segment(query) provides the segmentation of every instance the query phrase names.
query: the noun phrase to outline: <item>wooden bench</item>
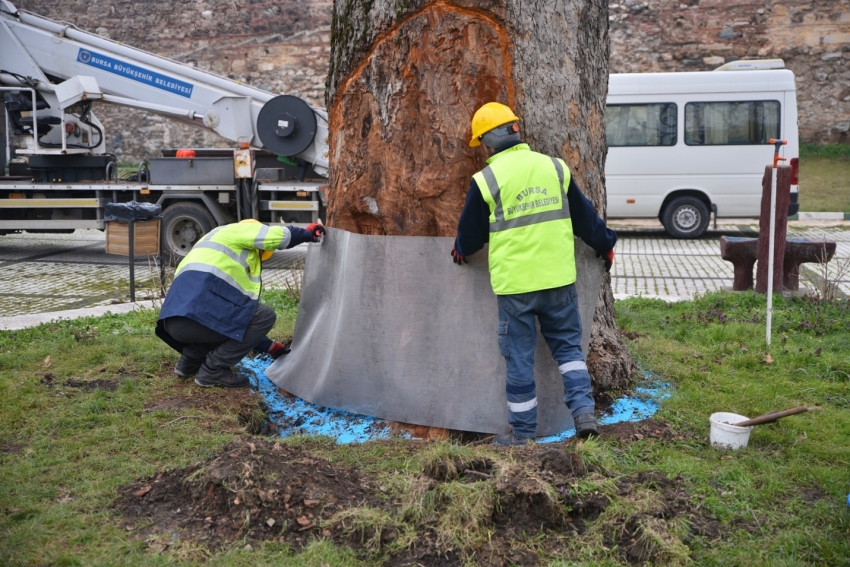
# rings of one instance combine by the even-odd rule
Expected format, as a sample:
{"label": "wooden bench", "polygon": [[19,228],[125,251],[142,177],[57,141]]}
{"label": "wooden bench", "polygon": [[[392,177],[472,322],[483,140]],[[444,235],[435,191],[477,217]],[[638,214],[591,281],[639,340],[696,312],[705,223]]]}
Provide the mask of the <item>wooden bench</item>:
{"label": "wooden bench", "polygon": [[[803,239],[787,239],[785,246],[783,274],[783,285],[785,290],[795,291],[799,290],[799,266],[804,263],[824,263],[830,261],[836,252],[836,243],[832,242]],[[720,246],[721,258],[732,263],[734,268],[733,291],[744,291],[754,288],[753,269],[758,257],[758,238],[728,237],[723,235],[720,240]]]}
{"label": "wooden bench", "polygon": [[721,236],[720,243],[721,258],[732,263],[734,268],[733,291],[740,291],[753,289],[754,285],[753,269],[758,255],[758,238],[733,237]]}
{"label": "wooden bench", "polygon": [[832,242],[801,239],[787,239],[784,260],[783,283],[785,289],[795,291],[799,289],[799,266],[804,263],[827,263],[832,259],[836,251],[836,243]]}

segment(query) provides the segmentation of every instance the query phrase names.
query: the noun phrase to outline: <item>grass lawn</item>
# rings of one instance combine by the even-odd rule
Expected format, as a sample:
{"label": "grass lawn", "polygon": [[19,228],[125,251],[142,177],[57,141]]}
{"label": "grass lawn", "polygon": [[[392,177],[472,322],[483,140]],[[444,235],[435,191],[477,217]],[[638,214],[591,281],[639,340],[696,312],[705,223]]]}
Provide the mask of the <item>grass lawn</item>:
{"label": "grass lawn", "polygon": [[800,210],[806,212],[850,212],[850,146],[823,146],[805,145],[801,148],[800,169]]}
{"label": "grass lawn", "polygon": [[[293,437],[283,441],[249,435],[260,408],[250,392],[199,388],[170,374],[177,357],[153,336],[154,311],[42,325],[33,329],[0,333],[0,565],[215,565],[631,565],[850,565],[850,358],[850,307],[847,302],[819,305],[800,299],[775,301],[773,361],[767,364],[764,342],[764,296],[717,293],[675,305],[643,298],[617,302],[618,319],[641,366],[672,385],[672,392],[647,432],[622,437],[610,425],[599,440],[505,450],[457,442],[387,441],[341,446],[322,438]],[[708,445],[708,414],[719,410],[752,416],[800,405],[821,405],[822,409],[755,428],[745,451],[723,452]],[[298,480],[281,476],[289,465],[308,477],[314,468],[324,484],[351,483],[325,517],[307,495],[297,523],[268,518],[273,508],[283,515],[300,500],[289,497]],[[215,491],[224,486],[223,510],[232,514],[226,524],[200,513],[200,527],[182,529],[176,519]],[[280,293],[268,292],[264,298],[280,313],[275,336],[287,336],[293,329],[297,303]],[[120,502],[155,504],[164,512],[152,520],[125,517]],[[156,500],[169,482],[185,504]],[[221,533],[225,543],[211,549],[207,534]],[[342,507],[345,494],[362,496]]]}

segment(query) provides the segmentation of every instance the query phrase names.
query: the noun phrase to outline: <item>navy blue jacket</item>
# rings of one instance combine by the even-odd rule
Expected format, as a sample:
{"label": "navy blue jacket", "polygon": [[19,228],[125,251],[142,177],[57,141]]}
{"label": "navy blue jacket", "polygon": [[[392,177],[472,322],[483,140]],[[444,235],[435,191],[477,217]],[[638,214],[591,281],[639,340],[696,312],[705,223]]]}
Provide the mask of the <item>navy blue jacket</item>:
{"label": "navy blue jacket", "polygon": [[[223,278],[229,278],[228,274],[214,270],[206,271],[191,270],[178,273],[168,291],[159,316],[156,331],[157,336],[182,353],[182,344],[167,335],[162,321],[170,317],[186,317],[228,338],[238,341],[242,340],[259,302],[259,296],[253,298],[241,292]],[[284,238],[280,244],[279,248],[289,248],[305,242],[311,242],[313,238],[309,231],[299,227],[289,226],[284,228]],[[254,241],[246,241],[242,242],[245,257],[232,257],[245,263],[249,251],[262,250]],[[239,224],[232,224],[216,228],[210,235],[218,231],[227,231]],[[232,266],[240,269],[238,263]]]}

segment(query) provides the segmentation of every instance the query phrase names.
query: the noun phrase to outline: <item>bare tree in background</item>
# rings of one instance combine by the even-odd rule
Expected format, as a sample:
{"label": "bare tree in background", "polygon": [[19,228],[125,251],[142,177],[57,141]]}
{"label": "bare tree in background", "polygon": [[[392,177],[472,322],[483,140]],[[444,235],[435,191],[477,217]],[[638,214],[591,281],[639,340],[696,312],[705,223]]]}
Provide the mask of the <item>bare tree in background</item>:
{"label": "bare tree in background", "polygon": [[[604,113],[609,70],[608,0],[334,0],[331,57],[326,96],[330,117],[332,174],[329,186],[328,225],[363,234],[454,236],[472,174],[485,166],[486,150],[468,148],[471,116],[480,105],[494,100],[510,105],[521,118],[522,134],[534,150],[565,158],[579,186],[601,213],[605,206],[604,168],[606,152]],[[629,387],[636,369],[615,323],[610,279],[606,277],[598,302],[588,361],[596,392]]]}

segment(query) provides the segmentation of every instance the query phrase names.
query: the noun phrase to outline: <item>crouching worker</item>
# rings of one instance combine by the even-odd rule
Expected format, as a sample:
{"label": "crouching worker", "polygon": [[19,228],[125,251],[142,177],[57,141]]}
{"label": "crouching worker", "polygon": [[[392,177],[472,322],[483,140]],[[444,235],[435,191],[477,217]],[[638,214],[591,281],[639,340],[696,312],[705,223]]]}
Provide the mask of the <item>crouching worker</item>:
{"label": "crouching worker", "polygon": [[156,328],[156,335],[182,355],[174,371],[182,377],[196,374],[195,383],[203,387],[218,386],[234,388],[249,386],[249,378],[235,374],[231,368],[253,349],[279,356],[283,345],[265,337],[276,321],[276,313],[268,306],[260,304],[262,261],[270,258],[274,250],[291,248],[304,242],[317,242],[325,228],[316,222],[305,229],[292,226],[269,226],[250,219],[215,228],[197,242],[189,253],[180,263],[175,273],[175,278],[166,296]]}

